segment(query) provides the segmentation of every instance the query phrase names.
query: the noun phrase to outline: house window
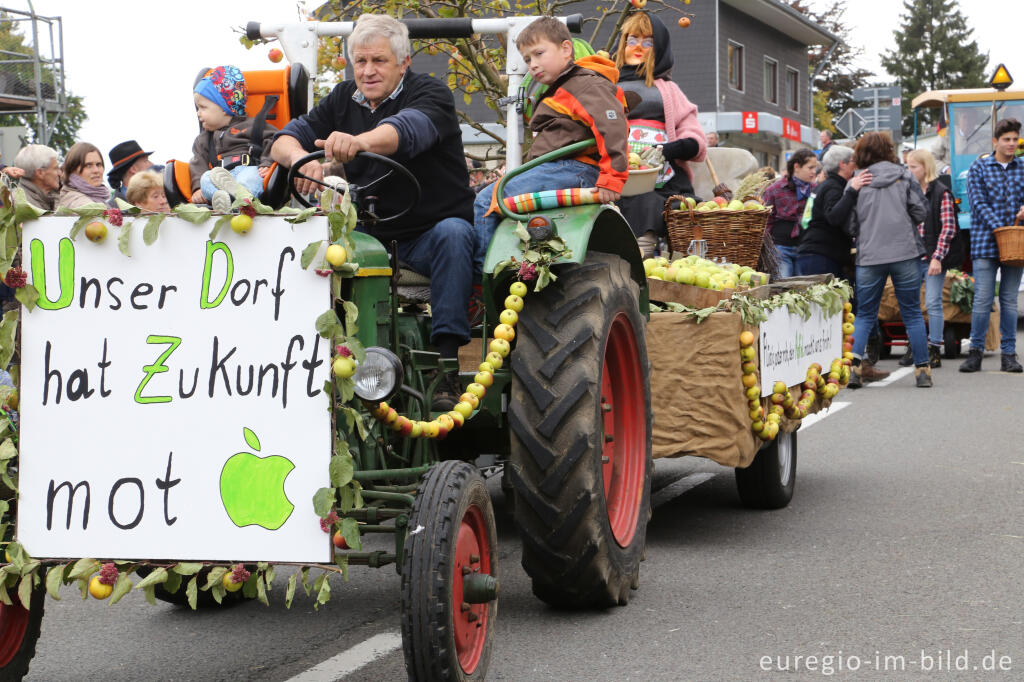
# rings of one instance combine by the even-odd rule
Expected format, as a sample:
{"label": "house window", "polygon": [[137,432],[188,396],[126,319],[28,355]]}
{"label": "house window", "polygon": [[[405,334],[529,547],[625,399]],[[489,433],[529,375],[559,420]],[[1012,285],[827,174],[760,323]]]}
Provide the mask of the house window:
{"label": "house window", "polygon": [[764,101],[774,104],[778,104],[778,61],[766,57],[764,61]]}
{"label": "house window", "polygon": [[799,109],[800,92],[799,85],[799,72],[791,68],[787,68],[786,77],[786,94],[787,108],[798,113]]}
{"label": "house window", "polygon": [[742,92],[744,88],[744,49],[742,45],[729,40],[728,45],[728,82],[729,86]]}

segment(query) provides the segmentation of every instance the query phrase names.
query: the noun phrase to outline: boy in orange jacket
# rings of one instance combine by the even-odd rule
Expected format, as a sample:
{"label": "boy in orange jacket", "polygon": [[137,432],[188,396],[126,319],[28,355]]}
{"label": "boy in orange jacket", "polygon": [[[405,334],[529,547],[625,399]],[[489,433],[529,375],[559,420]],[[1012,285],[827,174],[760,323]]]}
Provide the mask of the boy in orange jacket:
{"label": "boy in orange jacket", "polygon": [[[596,145],[574,157],[545,163],[513,178],[504,187],[506,197],[549,189],[595,188],[601,203],[616,201],[628,176],[627,126],[624,95],[617,85],[618,71],[611,60],[593,54],[575,61],[573,44],[566,25],[552,17],[542,17],[528,25],[518,36],[516,44],[535,80],[549,87],[530,120],[534,138],[527,160],[579,141],[594,138]],[[501,218],[492,201],[495,183],[483,188],[477,196],[474,206],[474,225],[477,237],[476,270],[480,273],[488,246]]]}

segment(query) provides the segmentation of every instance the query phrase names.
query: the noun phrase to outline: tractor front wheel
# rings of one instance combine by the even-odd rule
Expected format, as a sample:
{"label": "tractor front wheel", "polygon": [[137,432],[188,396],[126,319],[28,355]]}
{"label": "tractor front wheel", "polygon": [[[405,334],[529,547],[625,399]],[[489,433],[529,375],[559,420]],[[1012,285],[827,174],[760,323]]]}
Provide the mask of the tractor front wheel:
{"label": "tractor front wheel", "polygon": [[497,611],[497,536],[493,512],[486,484],[476,468],[464,462],[449,460],[434,466],[424,475],[409,521],[402,568],[401,589],[403,651],[409,678],[428,682],[485,680],[491,654]]}
{"label": "tractor front wheel", "polygon": [[40,635],[41,622],[44,610],[45,589],[40,585],[33,589],[30,601],[30,608],[26,610],[17,597],[13,594],[13,605],[0,604],[0,679],[8,680],[21,680],[28,673],[30,662],[34,655],[37,641]]}
{"label": "tractor front wheel", "polygon": [[629,264],[618,256],[591,252],[583,264],[559,270],[557,281],[539,293],[529,293],[520,318],[518,343],[512,354],[512,390],[509,412],[512,435],[510,463],[505,467],[515,489],[515,518],[523,543],[523,567],[531,578],[534,594],[550,605],[563,608],[602,607],[626,604],[636,584],[650,515],[651,429],[649,369],[645,339],[645,320],[638,310],[639,286],[630,276]]}

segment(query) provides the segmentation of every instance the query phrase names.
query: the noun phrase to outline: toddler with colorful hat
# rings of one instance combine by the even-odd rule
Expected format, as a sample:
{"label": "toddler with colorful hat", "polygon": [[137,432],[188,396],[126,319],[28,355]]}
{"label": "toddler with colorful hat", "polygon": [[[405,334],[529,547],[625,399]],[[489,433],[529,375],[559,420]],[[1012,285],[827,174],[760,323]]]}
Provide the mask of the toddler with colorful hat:
{"label": "toddler with colorful hat", "polygon": [[193,156],[190,162],[192,203],[210,203],[215,211],[228,212],[240,186],[245,187],[256,198],[263,192],[263,181],[272,163],[269,152],[275,129],[246,115],[247,90],[243,74],[237,67],[228,65],[210,69],[194,86],[194,99],[202,131],[193,144]]}

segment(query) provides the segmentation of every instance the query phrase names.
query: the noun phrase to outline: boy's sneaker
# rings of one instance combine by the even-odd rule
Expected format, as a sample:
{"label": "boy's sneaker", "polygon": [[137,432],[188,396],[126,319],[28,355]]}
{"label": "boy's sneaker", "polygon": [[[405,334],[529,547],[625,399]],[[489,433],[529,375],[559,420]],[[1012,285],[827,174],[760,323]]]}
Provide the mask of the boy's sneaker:
{"label": "boy's sneaker", "polygon": [[1009,354],[1001,354],[1001,371],[1013,373],[1019,373],[1024,372],[1024,368],[1018,360],[1015,353]]}
{"label": "boy's sneaker", "polygon": [[223,190],[232,197],[237,197],[239,192],[240,186],[230,171],[222,167],[217,167],[210,170],[210,180],[215,187],[219,190]]}
{"label": "boy's sneaker", "polygon": [[213,211],[221,213],[228,213],[231,211],[232,201],[231,195],[226,191],[222,189],[218,189],[211,197],[211,204]]}

